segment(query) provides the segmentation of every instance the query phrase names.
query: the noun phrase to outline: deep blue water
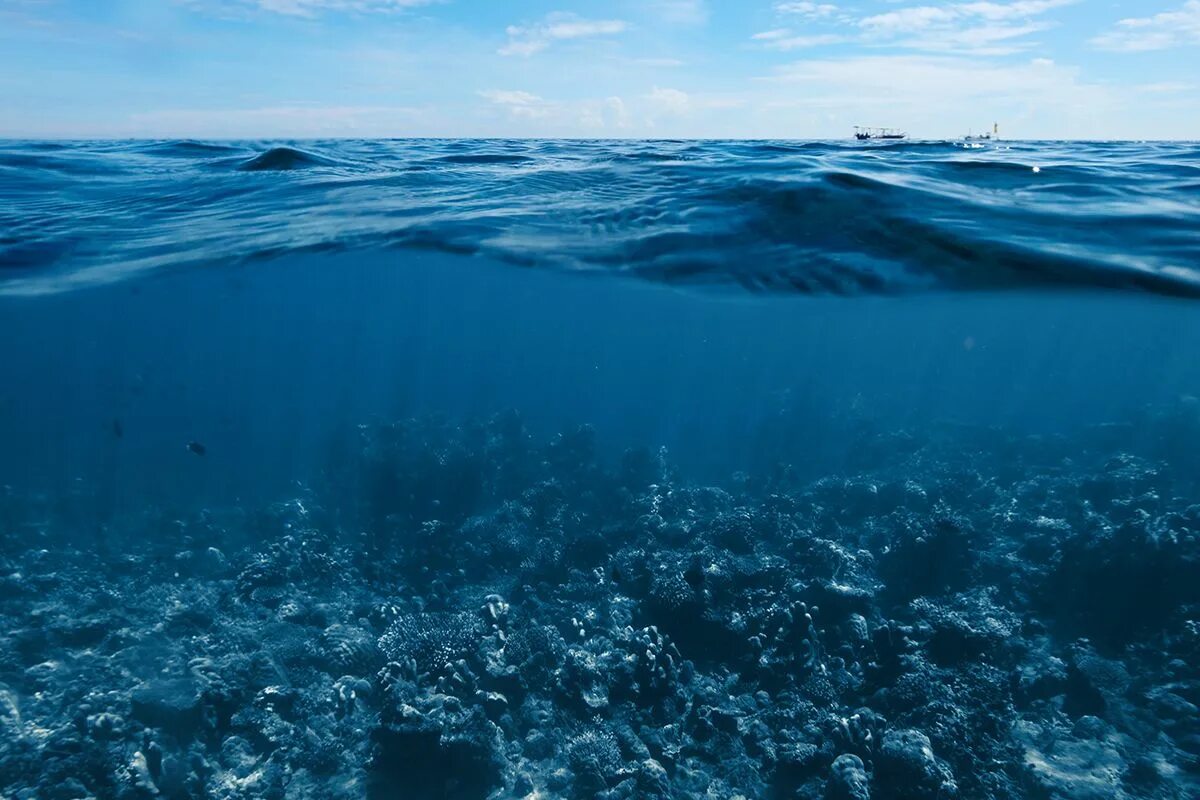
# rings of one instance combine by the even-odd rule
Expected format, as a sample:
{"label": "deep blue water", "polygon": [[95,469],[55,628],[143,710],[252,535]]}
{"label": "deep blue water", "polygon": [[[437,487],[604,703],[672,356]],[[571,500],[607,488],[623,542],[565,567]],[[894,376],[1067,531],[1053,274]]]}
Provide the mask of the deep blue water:
{"label": "deep blue water", "polygon": [[[105,494],[137,504],[149,495],[187,503],[279,493],[320,471],[334,442],[360,422],[409,414],[481,415],[513,407],[545,431],[583,422],[598,426],[611,447],[664,444],[684,463],[716,476],[785,459],[828,470],[840,465],[846,431],[863,418],[899,427],[949,420],[1055,433],[1083,424],[1118,422],[1200,392],[1200,318],[1189,298],[1200,286],[1200,147],[1188,144],[1004,143],[973,150],[942,141],[914,143],[383,141],[288,144],[171,142],[8,142],[0,146],[0,336],[7,346],[0,396],[0,482],[31,488],[106,484]],[[208,458],[190,458],[184,444],[205,442]]]}

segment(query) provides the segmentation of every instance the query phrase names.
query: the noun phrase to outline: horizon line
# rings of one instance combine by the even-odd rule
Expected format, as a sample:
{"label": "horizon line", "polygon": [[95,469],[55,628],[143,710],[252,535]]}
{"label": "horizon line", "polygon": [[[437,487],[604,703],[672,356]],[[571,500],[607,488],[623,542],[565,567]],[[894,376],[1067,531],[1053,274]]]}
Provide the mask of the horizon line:
{"label": "horizon line", "polygon": [[[595,137],[573,136],[446,136],[424,135],[400,136],[358,136],[334,135],[317,137],[277,135],[227,137],[221,136],[28,136],[0,134],[0,142],[145,142],[178,141],[241,142],[266,141],[313,142],[328,141],[435,141],[444,140],[467,141],[555,141],[578,142],[635,141],[718,142],[829,142],[856,141],[853,134],[842,137],[714,137],[692,136],[679,137],[667,136]],[[1153,138],[1099,137],[1077,138],[1053,137],[999,137],[989,140],[994,142],[1179,143],[1200,143],[1200,138]],[[889,141],[931,143],[964,141],[966,136],[944,137],[919,137],[910,135],[906,139]]]}

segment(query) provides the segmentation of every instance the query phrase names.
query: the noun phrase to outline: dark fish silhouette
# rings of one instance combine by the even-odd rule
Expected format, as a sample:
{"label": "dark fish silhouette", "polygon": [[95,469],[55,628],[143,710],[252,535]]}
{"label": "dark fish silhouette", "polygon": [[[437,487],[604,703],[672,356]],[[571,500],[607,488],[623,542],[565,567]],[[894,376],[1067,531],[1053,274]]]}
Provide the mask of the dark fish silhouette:
{"label": "dark fish silhouette", "polygon": [[191,441],[186,446],[189,451],[199,456],[205,456],[207,449],[203,444],[196,441]]}
{"label": "dark fish silhouette", "polygon": [[111,430],[114,437],[119,439],[123,437],[124,432],[122,423],[119,419],[113,418],[111,425]]}

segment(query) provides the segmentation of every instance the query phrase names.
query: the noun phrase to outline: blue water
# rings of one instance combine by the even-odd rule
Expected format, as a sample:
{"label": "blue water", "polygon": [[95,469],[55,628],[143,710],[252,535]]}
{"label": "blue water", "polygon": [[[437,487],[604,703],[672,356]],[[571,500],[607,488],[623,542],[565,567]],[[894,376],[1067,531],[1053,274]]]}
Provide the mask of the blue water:
{"label": "blue water", "polygon": [[0,142],[0,739],[0,792],[22,797],[248,797],[497,800],[513,797],[802,797],[947,798],[1193,798],[1200,783],[1200,581],[1200,145],[1177,143],[907,143],[419,141],[357,142]]}
{"label": "blue water", "polygon": [[100,284],[181,267],[251,261],[294,253],[400,248],[484,255],[521,266],[630,275],[662,282],[805,294],[894,294],[947,289],[1124,288],[1191,296],[1200,291],[1200,146],[1186,143],[1008,143],[966,147],[954,142],[909,142],[867,145],[829,142],[641,142],[396,140],[272,144],[252,142],[8,142],[0,144],[0,293],[35,294]]}
{"label": "blue water", "polygon": [[[844,463],[847,432],[861,421],[912,427],[948,420],[1049,433],[1114,422],[1200,394],[1200,318],[1190,300],[1200,268],[1200,147],[1186,144],[1010,143],[975,150],[937,141],[878,146],[837,143],[422,141],[293,144],[168,142],[6,143],[0,146],[0,337],[7,344],[0,393],[0,483],[29,488],[94,487],[135,507],[150,496],[190,505],[231,498],[274,497],[322,472],[333,443],[364,421],[430,412],[460,418],[516,408],[541,431],[584,422],[598,426],[609,448],[664,444],[682,463],[711,478],[787,460],[821,473]],[[190,458],[183,444],[205,442],[209,458]]]}

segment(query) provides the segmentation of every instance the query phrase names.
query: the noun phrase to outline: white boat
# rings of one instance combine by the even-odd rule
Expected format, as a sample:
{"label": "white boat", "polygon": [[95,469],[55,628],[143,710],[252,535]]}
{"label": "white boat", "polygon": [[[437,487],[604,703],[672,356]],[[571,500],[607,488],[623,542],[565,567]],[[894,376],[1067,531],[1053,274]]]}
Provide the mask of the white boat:
{"label": "white boat", "polygon": [[855,126],[855,138],[860,141],[873,140],[902,140],[907,138],[907,133],[898,129],[871,127]]}
{"label": "white boat", "polygon": [[998,139],[998,123],[994,123],[993,128],[991,132],[978,135],[975,135],[971,133],[964,137],[964,141],[971,142],[975,142],[990,141],[994,139]]}

